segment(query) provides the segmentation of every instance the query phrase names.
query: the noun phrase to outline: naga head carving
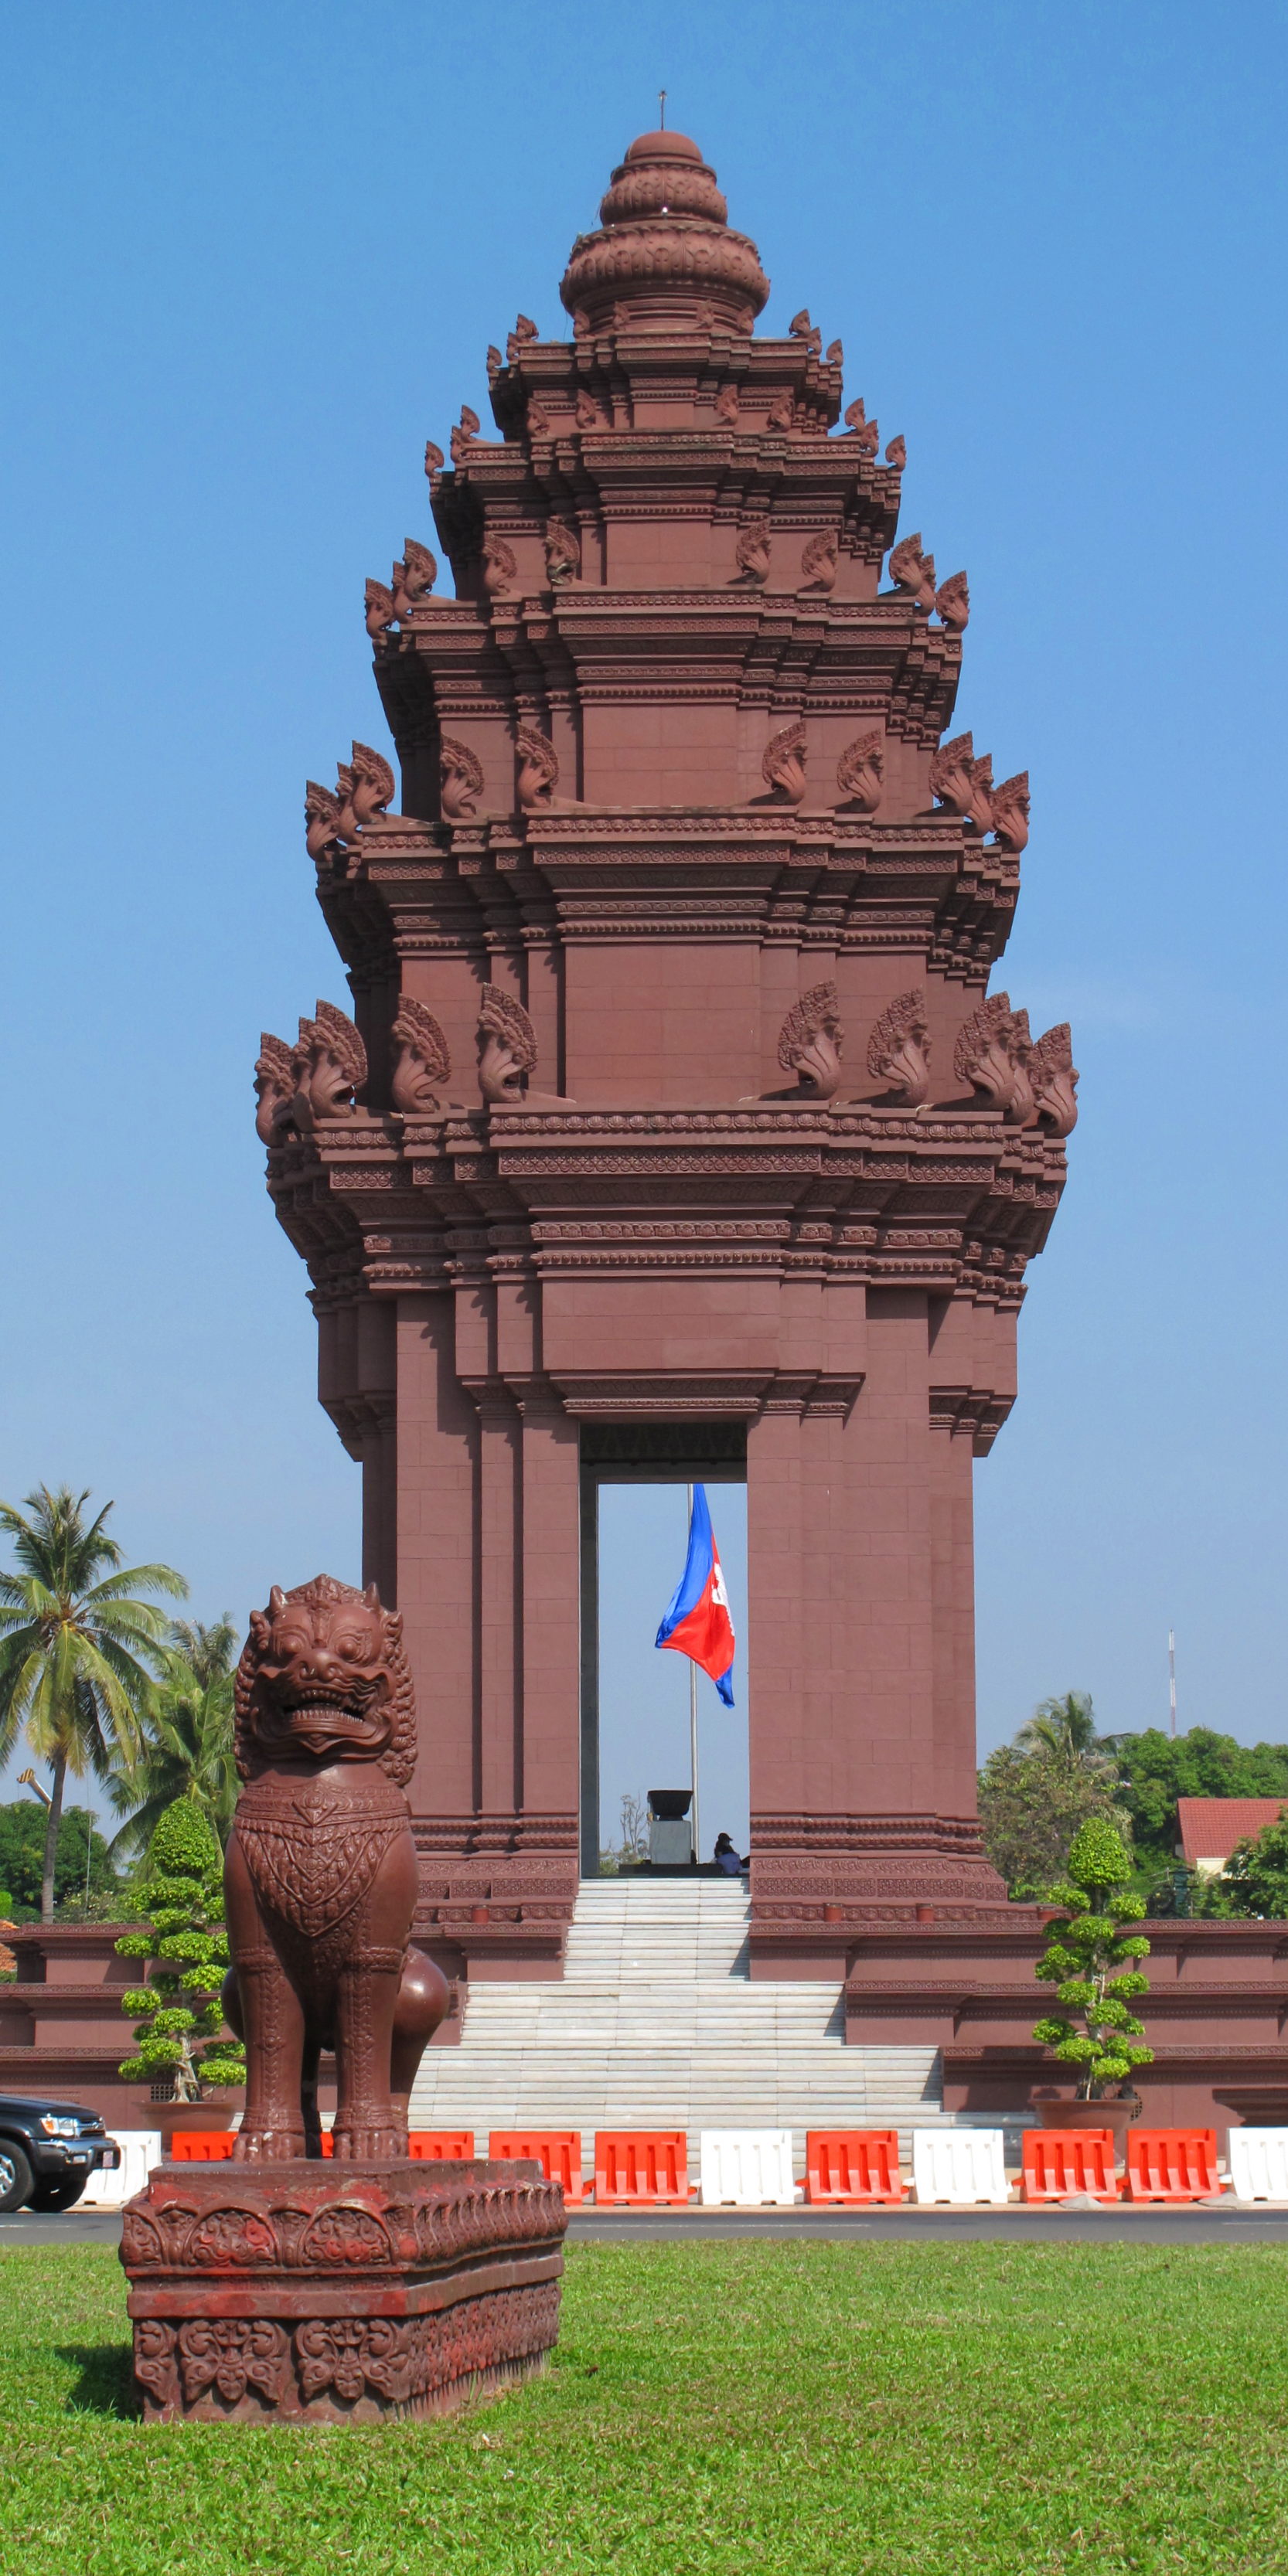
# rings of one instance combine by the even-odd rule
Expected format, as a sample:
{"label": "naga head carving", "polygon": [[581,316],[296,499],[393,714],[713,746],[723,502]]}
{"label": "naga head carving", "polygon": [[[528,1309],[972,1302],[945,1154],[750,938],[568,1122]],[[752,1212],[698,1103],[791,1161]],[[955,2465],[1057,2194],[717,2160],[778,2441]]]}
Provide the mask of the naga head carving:
{"label": "naga head carving", "polygon": [[395,616],[401,621],[413,615],[417,607],[431,592],[437,577],[438,565],[433,553],[419,541],[408,537],[405,541],[403,556],[393,565],[392,596]]}
{"label": "naga head carving", "polygon": [[878,1018],[870,1037],[867,1060],[869,1076],[888,1085],[907,1107],[920,1107],[929,1097],[931,1084],[929,1034],[924,988],[915,988],[897,997]]}
{"label": "naga head carving", "polygon": [[931,793],[940,803],[972,823],[982,834],[993,828],[992,755],[974,756],[972,734],[967,732],[940,746],[931,756],[929,775]]}
{"label": "naga head carving", "polygon": [[893,550],[889,559],[889,575],[897,587],[908,592],[917,605],[929,611],[936,605],[936,576],[933,556],[923,553],[920,532],[916,532],[903,539]]}
{"label": "naga head carving", "polygon": [[[554,585],[575,580],[580,573],[581,555],[580,539],[576,530],[566,521],[553,518],[547,524],[544,536],[544,546],[549,580]],[[582,422],[582,426],[599,425],[597,414],[591,423]]]}
{"label": "naga head carving", "polygon": [[272,1762],[319,1767],[341,1760],[375,1762],[396,1782],[404,1784],[414,1766],[416,1735],[413,1687],[403,1647],[401,1616],[382,1607],[374,1583],[364,1592],[323,1575],[286,1593],[274,1585],[265,1612],[253,1612],[235,1681],[235,1745],[238,1773],[244,1781]]}
{"label": "naga head carving", "polygon": [[770,527],[768,518],[761,515],[744,525],[736,541],[735,556],[738,574],[743,580],[758,583],[767,580],[771,562]]}
{"label": "naga head carving", "polygon": [[552,792],[559,779],[559,763],[552,742],[533,726],[521,722],[516,730],[517,772],[517,790],[520,806],[526,811],[539,811],[548,806]]}
{"label": "naga head carving", "polygon": [[795,1073],[808,1096],[824,1099],[834,1096],[842,1079],[841,1047],[843,1035],[839,1012],[839,997],[835,983],[827,982],[810,989],[793,1007],[783,1024],[777,1051],[782,1070]]}
{"label": "naga head carving", "polygon": [[454,822],[471,818],[476,813],[478,799],[484,789],[484,774],[478,758],[469,746],[444,734],[440,741],[439,763],[441,812],[445,820]]}
{"label": "naga head carving", "polygon": [[803,549],[801,563],[802,586],[827,593],[835,586],[838,568],[838,537],[831,529],[816,532],[806,543]]}
{"label": "naga head carving", "polygon": [[1033,1044],[1028,1066],[1028,1074],[1037,1113],[1058,1137],[1068,1136],[1076,1123],[1078,1112],[1076,1089],[1079,1077],[1072,1062],[1070,1026],[1065,1022],[1051,1028]]}
{"label": "naga head carving", "polygon": [[1013,1009],[1004,991],[984,999],[959,1030],[954,1052],[954,1074],[1020,1125],[1030,1123],[1034,1115],[1034,1097],[1028,1070],[1033,1049],[1026,1012]]}
{"label": "naga head carving", "polygon": [[806,729],[802,720],[775,732],[766,747],[762,761],[762,774],[769,789],[793,805],[801,803],[806,791]]}
{"label": "naga head carving", "polygon": [[1000,846],[1018,857],[1028,843],[1030,808],[1029,775],[1026,770],[1004,780],[991,790],[991,818],[994,835]]}
{"label": "naga head carving", "polygon": [[365,1048],[357,1027],[344,1013],[325,1001],[319,1001],[314,1019],[301,1018],[294,1060],[296,1087],[293,1115],[305,1128],[318,1121],[348,1118],[357,1114],[354,1095],[366,1082],[368,1069]]}
{"label": "naga head carving", "polygon": [[414,997],[404,996],[391,1030],[399,1049],[392,1078],[393,1108],[409,1115],[433,1115],[439,1107],[441,1087],[450,1079],[450,1056],[443,1030],[432,1013]]}
{"label": "naga head carving", "polygon": [[483,987],[478,1020],[480,1047],[478,1070],[482,1098],[492,1105],[522,1104],[521,1078],[534,1070],[537,1058],[535,1032],[528,1014],[512,995],[489,983]]}
{"label": "naga head carving", "polygon": [[969,592],[966,572],[960,571],[948,577],[936,592],[935,607],[945,628],[958,633],[963,632],[969,621]]}
{"label": "naga head carving", "polygon": [[884,761],[884,734],[879,726],[856,738],[841,754],[836,771],[838,803],[855,807],[865,813],[874,813],[881,802]]}
{"label": "naga head carving", "polygon": [[271,1033],[263,1032],[261,1039],[261,1051],[255,1066],[254,1087],[257,1101],[256,1130],[262,1142],[269,1146],[281,1143],[292,1126],[292,1104],[296,1088],[296,1061],[291,1047]]}

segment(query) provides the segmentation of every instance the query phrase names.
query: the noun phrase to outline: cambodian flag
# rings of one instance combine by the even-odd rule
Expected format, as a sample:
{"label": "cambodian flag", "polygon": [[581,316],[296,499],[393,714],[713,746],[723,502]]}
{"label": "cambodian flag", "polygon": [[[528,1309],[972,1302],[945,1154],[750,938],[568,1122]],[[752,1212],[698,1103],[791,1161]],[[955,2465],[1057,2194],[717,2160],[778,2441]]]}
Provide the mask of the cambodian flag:
{"label": "cambodian flag", "polygon": [[688,1553],[684,1574],[658,1628],[656,1647],[684,1652],[712,1678],[724,1703],[733,1708],[732,1669],[736,1642],[704,1487],[698,1483],[693,1489]]}

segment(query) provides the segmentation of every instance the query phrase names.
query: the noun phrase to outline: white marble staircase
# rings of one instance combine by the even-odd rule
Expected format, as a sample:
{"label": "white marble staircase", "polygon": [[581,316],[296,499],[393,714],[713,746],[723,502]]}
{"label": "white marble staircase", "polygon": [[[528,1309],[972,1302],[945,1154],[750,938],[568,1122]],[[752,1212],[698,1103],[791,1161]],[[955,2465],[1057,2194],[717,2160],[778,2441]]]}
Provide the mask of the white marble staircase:
{"label": "white marble staircase", "polygon": [[839,1991],[828,1981],[752,1982],[748,1969],[746,1888],[739,1880],[609,1878],[581,1886],[562,1982],[476,1982],[471,1984],[460,2046],[428,2050],[412,2097],[412,2127],[472,2127],[482,2155],[491,2129],[514,2126],[580,2128],[589,2172],[596,2128],[686,2127],[692,2173],[698,2167],[698,2134],[703,2128],[790,2127],[801,2173],[807,2127],[898,2127],[906,2156],[912,2128],[943,2120],[938,2055],[929,2047],[847,2047]]}

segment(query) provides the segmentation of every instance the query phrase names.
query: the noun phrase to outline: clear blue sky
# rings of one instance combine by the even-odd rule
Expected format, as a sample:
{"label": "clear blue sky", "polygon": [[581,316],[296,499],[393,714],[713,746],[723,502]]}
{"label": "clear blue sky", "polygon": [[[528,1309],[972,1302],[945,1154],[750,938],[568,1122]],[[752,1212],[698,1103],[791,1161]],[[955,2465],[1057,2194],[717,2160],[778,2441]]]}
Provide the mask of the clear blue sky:
{"label": "clear blue sky", "polygon": [[[314,1334],[300,1266],[264,1200],[249,1086],[258,1033],[346,989],[313,901],[300,824],[302,781],[381,728],[361,620],[362,581],[429,524],[421,454],[470,401],[486,417],[484,354],[521,308],[558,332],[557,278],[619,155],[669,89],[669,120],[699,139],[775,283],[768,330],[805,304],[847,351],[847,390],[907,439],[906,510],[945,570],[969,568],[973,608],[959,714],[1004,773],[1030,768],[1035,812],[1019,922],[1002,977],[1036,1022],[1072,1018],[1083,1103],[1066,1200],[1022,1320],[1021,1403],[977,1480],[981,1745],[1005,1738],[1046,1691],[1091,1688],[1104,1726],[1137,1726],[1166,1715],[1165,1629],[1177,1626],[1182,1720],[1288,1738],[1280,1653],[1284,1513],[1284,885],[1283,138],[1288,20],[1279,6],[829,6],[456,7],[222,0],[216,9],[63,4],[8,12],[0,60],[6,104],[3,441],[6,1207],[0,1493],[63,1477],[114,1498],[126,1549],[183,1567],[200,1614],[244,1613],[270,1581],[357,1566],[357,1476],[313,1400]],[[625,1544],[612,1651],[643,1715],[655,1702],[657,1591],[653,1558]]]}

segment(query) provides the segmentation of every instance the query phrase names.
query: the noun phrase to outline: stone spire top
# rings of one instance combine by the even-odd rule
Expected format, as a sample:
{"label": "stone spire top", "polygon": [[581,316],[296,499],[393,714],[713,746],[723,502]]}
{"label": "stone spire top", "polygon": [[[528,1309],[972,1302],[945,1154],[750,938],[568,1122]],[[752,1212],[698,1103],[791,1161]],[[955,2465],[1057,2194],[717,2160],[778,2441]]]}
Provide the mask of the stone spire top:
{"label": "stone spire top", "polygon": [[607,329],[653,331],[699,326],[750,332],[770,293],[754,241],[728,228],[726,202],[697,144],[682,134],[658,130],[635,139],[616,171],[600,208],[601,230],[577,238],[559,291],[579,333]]}

